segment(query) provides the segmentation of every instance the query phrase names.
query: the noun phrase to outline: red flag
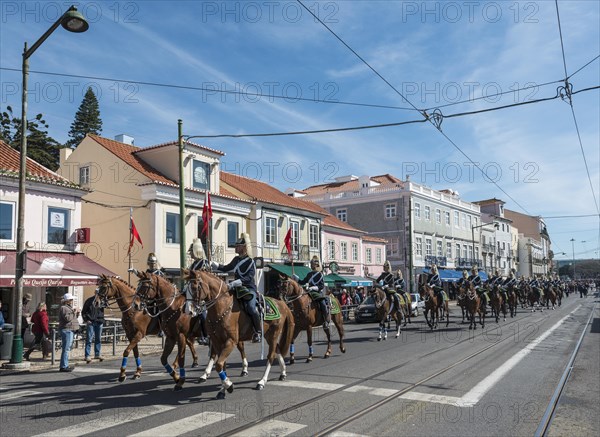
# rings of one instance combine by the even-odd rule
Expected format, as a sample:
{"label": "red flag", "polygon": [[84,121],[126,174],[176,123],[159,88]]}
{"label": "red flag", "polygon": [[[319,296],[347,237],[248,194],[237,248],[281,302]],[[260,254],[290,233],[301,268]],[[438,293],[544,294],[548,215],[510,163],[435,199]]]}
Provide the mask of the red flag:
{"label": "red flag", "polygon": [[292,234],[292,229],[291,226],[288,230],[284,239],[284,243],[286,248],[288,252],[288,255],[290,259],[291,260],[293,256],[291,244]]}
{"label": "red flag", "polygon": [[138,239],[137,240],[141,245],[143,249],[143,243],[135,225],[132,216],[130,216],[130,242],[128,251],[128,255],[130,253],[134,243],[134,239]]}
{"label": "red flag", "polygon": [[202,216],[203,222],[202,235],[208,235],[209,226],[209,222],[212,218],[212,208],[209,191],[206,192],[205,202],[203,208]]}

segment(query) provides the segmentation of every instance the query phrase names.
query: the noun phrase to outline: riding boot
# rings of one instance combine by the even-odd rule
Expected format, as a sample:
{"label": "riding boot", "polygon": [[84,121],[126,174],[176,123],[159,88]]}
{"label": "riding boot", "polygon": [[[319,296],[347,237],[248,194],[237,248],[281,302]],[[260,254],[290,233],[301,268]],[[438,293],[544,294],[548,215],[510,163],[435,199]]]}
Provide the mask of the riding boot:
{"label": "riding boot", "polygon": [[261,324],[261,319],[259,313],[256,311],[254,311],[251,316],[252,318],[254,333],[253,332],[252,342],[255,343],[260,343],[262,340],[262,336],[261,338],[262,333]]}
{"label": "riding boot", "polygon": [[323,324],[323,329],[328,330],[331,322],[331,317],[329,309],[324,299],[322,299],[320,305],[323,316],[324,323]]}

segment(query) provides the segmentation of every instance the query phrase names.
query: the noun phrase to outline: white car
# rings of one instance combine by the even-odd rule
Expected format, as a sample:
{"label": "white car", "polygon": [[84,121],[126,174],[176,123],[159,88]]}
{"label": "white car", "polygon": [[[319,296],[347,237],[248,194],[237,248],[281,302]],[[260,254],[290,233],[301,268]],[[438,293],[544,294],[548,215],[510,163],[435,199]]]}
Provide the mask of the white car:
{"label": "white car", "polygon": [[411,305],[413,314],[418,315],[419,315],[420,311],[425,307],[425,302],[421,299],[419,294],[417,293],[412,293],[410,294],[411,300]]}

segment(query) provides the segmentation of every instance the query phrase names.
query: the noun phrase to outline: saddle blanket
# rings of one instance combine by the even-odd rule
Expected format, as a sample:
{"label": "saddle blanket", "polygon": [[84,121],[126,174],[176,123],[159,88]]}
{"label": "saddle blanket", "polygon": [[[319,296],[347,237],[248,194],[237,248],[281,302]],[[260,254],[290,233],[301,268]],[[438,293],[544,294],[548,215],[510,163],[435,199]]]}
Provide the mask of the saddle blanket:
{"label": "saddle blanket", "polygon": [[281,315],[277,306],[273,299],[269,297],[265,296],[264,299],[265,303],[264,316],[264,320],[267,321],[277,320],[280,319]]}
{"label": "saddle blanket", "polygon": [[330,295],[329,297],[330,301],[331,315],[335,315],[340,313],[341,312],[341,308],[339,302],[335,296]]}

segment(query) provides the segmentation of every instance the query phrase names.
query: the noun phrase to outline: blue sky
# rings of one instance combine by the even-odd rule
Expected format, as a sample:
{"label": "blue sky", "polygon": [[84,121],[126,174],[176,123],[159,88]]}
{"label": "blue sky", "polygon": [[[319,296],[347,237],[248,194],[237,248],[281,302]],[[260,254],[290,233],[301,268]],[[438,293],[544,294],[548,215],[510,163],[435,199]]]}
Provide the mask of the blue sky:
{"label": "blue sky", "polygon": [[[313,130],[418,120],[423,117],[411,107],[441,110],[444,116],[554,96],[561,83],[543,84],[565,79],[555,1],[486,1],[464,2],[378,1],[304,2],[309,8],[398,91],[393,90],[296,2],[97,1],[77,3],[90,22],[90,29],[84,34],[71,34],[59,28],[30,59],[30,70],[109,79],[103,80],[31,73],[30,78],[29,114],[44,113],[52,136],[63,143],[87,85],[98,93],[105,137],[128,133],[142,147],[176,139],[178,118],[183,119],[185,135],[209,135]],[[198,139],[194,141],[226,152],[224,169],[269,182],[281,189],[327,182],[336,176],[389,173],[439,189],[452,188],[471,201],[495,197],[506,201],[506,208],[544,217],[597,214],[570,107],[560,99],[461,117],[443,119],[442,130],[455,146],[428,122],[397,127],[290,137]],[[9,68],[20,69],[23,42],[33,43],[71,3],[11,1],[0,1],[0,65],[1,105],[20,111],[21,74]],[[569,76],[600,54],[600,1],[558,1],[567,69]],[[557,258],[571,258],[573,237],[576,257],[599,257],[600,237],[599,217],[546,219],[550,234]],[[600,129],[599,90],[573,95],[574,109],[595,194],[600,196]],[[600,85],[600,62],[598,58],[571,78],[574,91]],[[214,89],[280,95],[288,99],[217,93]],[[485,180],[468,159],[478,163],[497,184]],[[206,91],[153,86],[149,83],[201,88]],[[527,86],[531,89],[496,97],[489,96]],[[344,104],[340,102],[380,105],[387,108]]]}

